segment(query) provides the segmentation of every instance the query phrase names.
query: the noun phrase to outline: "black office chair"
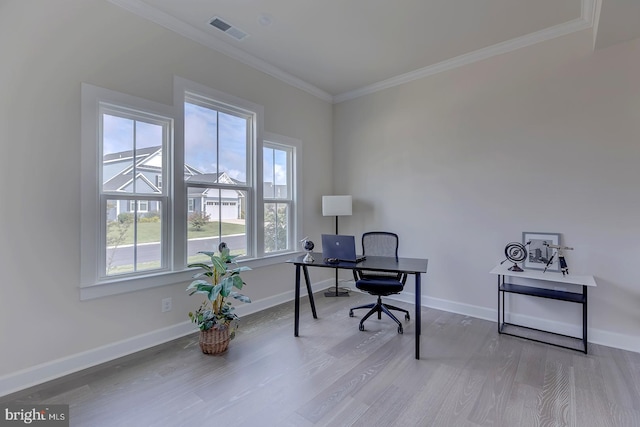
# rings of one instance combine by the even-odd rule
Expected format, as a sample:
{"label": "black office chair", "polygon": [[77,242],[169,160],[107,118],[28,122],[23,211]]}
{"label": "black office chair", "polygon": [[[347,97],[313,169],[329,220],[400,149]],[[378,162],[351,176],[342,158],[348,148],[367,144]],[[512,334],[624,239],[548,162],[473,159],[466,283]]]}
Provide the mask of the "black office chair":
{"label": "black office chair", "polygon": [[[403,334],[403,329],[402,324],[390,310],[400,311],[405,313],[405,319],[410,321],[410,316],[408,311],[404,309],[383,303],[381,297],[400,293],[403,289],[407,277],[406,273],[389,273],[367,270],[354,270],[354,278],[357,288],[378,297],[377,302],[351,308],[349,312],[349,317],[354,317],[354,310],[366,308],[371,310],[361,319],[359,326],[359,331],[364,331],[364,321],[369,318],[372,314],[377,313],[380,320],[382,311],[393,319],[398,325],[398,333]],[[398,260],[398,238],[397,234],[388,232],[368,232],[363,234],[362,241],[363,255],[370,256],[379,256],[394,257]]]}

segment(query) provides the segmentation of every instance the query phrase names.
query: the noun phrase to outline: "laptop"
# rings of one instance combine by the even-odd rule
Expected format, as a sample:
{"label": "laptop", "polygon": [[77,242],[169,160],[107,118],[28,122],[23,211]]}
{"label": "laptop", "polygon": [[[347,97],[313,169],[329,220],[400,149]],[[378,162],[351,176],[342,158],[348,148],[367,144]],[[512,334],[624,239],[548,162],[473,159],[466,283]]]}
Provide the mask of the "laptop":
{"label": "laptop", "polygon": [[344,235],[322,234],[323,259],[326,261],[331,260],[336,260],[332,262],[348,262],[359,263],[367,258],[364,256],[357,256],[355,246],[355,236],[349,235]]}

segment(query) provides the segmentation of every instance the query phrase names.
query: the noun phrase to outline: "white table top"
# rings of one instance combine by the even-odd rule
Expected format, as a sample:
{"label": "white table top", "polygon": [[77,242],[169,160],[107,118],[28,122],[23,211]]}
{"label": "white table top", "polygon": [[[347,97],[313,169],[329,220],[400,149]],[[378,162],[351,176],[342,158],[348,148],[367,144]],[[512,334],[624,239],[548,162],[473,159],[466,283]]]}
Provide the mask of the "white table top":
{"label": "white table top", "polygon": [[559,272],[543,272],[543,270],[527,270],[520,272],[510,271],[511,263],[505,262],[504,264],[498,265],[491,270],[489,274],[504,275],[513,277],[517,277],[563,283],[596,287],[597,285],[594,277],[586,275],[578,275],[570,274],[564,275]]}

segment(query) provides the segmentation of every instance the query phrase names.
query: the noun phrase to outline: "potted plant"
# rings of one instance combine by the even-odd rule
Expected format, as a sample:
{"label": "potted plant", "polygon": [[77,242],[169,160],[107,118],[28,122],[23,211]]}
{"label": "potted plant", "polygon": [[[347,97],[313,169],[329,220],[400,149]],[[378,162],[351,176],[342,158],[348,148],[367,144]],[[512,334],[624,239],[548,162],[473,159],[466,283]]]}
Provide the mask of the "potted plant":
{"label": "potted plant", "polygon": [[236,255],[231,255],[227,245],[222,242],[219,247],[219,255],[209,251],[203,251],[197,252],[210,257],[211,265],[204,263],[193,263],[188,265],[189,269],[197,267],[202,270],[193,276],[193,280],[186,290],[192,295],[197,293],[204,294],[208,297],[195,312],[189,312],[189,318],[197,325],[200,330],[199,344],[202,351],[207,354],[218,354],[226,351],[230,340],[234,338],[238,323],[238,317],[234,312],[235,308],[226,298],[231,297],[247,303],[252,302],[248,297],[233,290],[234,288],[241,289],[245,284],[240,276],[241,271],[252,270],[248,267],[239,267],[235,261]]}

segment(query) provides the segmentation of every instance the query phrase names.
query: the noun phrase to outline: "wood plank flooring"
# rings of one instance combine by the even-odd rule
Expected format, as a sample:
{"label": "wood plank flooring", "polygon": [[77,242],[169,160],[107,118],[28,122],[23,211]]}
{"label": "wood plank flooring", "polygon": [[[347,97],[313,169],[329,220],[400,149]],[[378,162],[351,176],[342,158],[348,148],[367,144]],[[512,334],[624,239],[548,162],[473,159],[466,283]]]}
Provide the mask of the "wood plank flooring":
{"label": "wood plank flooring", "polygon": [[[431,309],[422,309],[421,360],[414,360],[414,319],[406,323],[404,335],[397,334],[395,323],[384,316],[380,321],[374,315],[365,322],[366,331],[358,331],[358,321],[366,313],[360,309],[354,318],[348,317],[348,307],[372,301],[375,297],[354,292],[347,298],[325,298],[322,293],[315,294],[319,320],[312,319],[307,298],[302,300],[300,337],[293,338],[293,303],[284,304],[242,319],[242,325],[228,351],[220,357],[201,354],[195,334],[4,397],[0,402],[69,404],[71,426],[209,426],[228,425],[251,426],[539,426],[640,426],[640,354],[591,344],[588,355],[514,337],[497,335],[496,323]],[[393,302],[408,309],[413,314],[412,306]]]}

